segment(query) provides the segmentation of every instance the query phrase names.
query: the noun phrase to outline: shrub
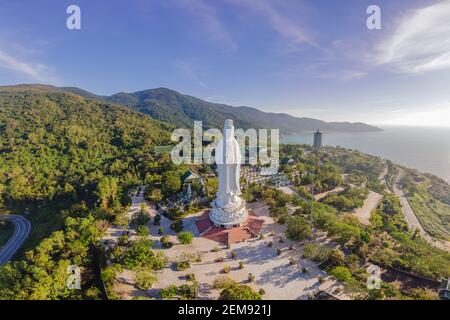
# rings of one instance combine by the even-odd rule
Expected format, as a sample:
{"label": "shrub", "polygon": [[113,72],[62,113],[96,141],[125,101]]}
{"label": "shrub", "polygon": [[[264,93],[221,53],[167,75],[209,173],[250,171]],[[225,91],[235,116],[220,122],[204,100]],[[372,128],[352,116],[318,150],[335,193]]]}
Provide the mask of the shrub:
{"label": "shrub", "polygon": [[181,220],[177,220],[171,223],[170,228],[174,231],[178,233],[182,231],[183,229],[183,221]]}
{"label": "shrub", "polygon": [[178,255],[176,260],[175,263],[174,262],[176,268],[181,271],[190,268],[190,263],[198,261],[198,254],[183,252]]}
{"label": "shrub", "polygon": [[120,265],[111,265],[101,270],[101,279],[107,286],[113,284],[116,278],[117,273],[121,270]]}
{"label": "shrub", "polygon": [[235,284],[236,284],[235,280],[227,276],[218,276],[213,282],[213,288],[218,289],[223,289]]}
{"label": "shrub", "polygon": [[273,242],[271,241],[270,242],[269,241],[267,245],[269,248],[273,246]]}
{"label": "shrub", "polygon": [[128,235],[124,234],[122,234],[122,235],[118,237],[118,245],[121,246],[127,246],[129,243],[129,239]]}
{"label": "shrub", "polygon": [[248,276],[248,280],[249,282],[253,282],[255,280],[255,276],[251,273],[249,273]]}
{"label": "shrub", "polygon": [[239,269],[244,269],[244,264],[241,260],[241,262],[239,262]]}
{"label": "shrub", "polygon": [[133,220],[133,222],[139,226],[145,225],[149,224],[148,223],[151,219],[151,218],[141,207],[141,209],[138,214],[136,214]]}
{"label": "shrub", "polygon": [[277,254],[278,256],[281,255],[282,251],[280,248],[277,248]]}
{"label": "shrub", "polygon": [[163,235],[164,231],[164,228],[163,227],[159,227],[158,229],[158,233],[159,235]]}
{"label": "shrub", "polygon": [[101,300],[101,294],[99,289],[93,286],[89,288],[85,291],[85,297],[90,300]]}
{"label": "shrub", "polygon": [[261,296],[264,295],[265,295],[265,290],[262,288],[260,288],[258,292]]}
{"label": "shrub", "polygon": [[160,241],[163,248],[169,248],[173,246],[172,242],[169,241],[169,237],[165,235],[166,236],[161,237]]}
{"label": "shrub", "polygon": [[178,235],[178,239],[181,244],[188,244],[192,243],[193,239],[194,238],[192,233],[188,231],[184,231],[186,232],[179,232]]}
{"label": "shrub", "polygon": [[335,249],[337,248],[330,250],[329,254],[328,255],[328,261],[334,266],[344,266],[345,262],[345,254],[339,249]]}
{"label": "shrub", "polygon": [[188,273],[190,274],[186,274],[186,281],[188,281],[192,282],[196,280],[195,274],[193,273]]}
{"label": "shrub", "polygon": [[138,236],[143,237],[147,237],[149,235],[149,231],[146,225],[141,225],[137,228],[137,232],[136,230]]}
{"label": "shrub", "polygon": [[231,258],[234,259],[238,258],[237,257],[237,253],[233,251],[231,254]]}
{"label": "shrub", "polygon": [[189,299],[196,299],[198,295],[198,290],[199,286],[197,282],[195,281],[190,284],[184,284],[178,287],[177,292],[178,295],[184,298]]}
{"label": "shrub", "polygon": [[141,268],[143,267],[136,269],[135,278],[135,282],[139,289],[144,290],[148,290],[153,284],[157,283],[157,278],[153,271],[147,268]]}
{"label": "shrub", "polygon": [[298,262],[292,257],[290,257],[289,259],[289,263],[290,265],[294,265]]}
{"label": "shrub", "polygon": [[250,287],[246,285],[233,284],[223,289],[220,295],[219,300],[260,300],[262,299],[260,294],[256,292]]}
{"label": "shrub", "polygon": [[232,270],[231,269],[229,266],[224,266],[223,269],[223,273],[227,274],[228,273]]}
{"label": "shrub", "polygon": [[178,289],[177,286],[173,285],[172,285],[168,287],[160,290],[161,297],[166,299],[168,298],[172,298],[176,296],[177,294]]}
{"label": "shrub", "polygon": [[160,224],[161,219],[161,215],[159,214],[155,215],[155,216],[153,220],[153,224],[156,226],[159,226]]}
{"label": "shrub", "polygon": [[186,270],[190,268],[190,262],[188,261],[176,261],[174,264],[176,268],[180,271],[182,271]]}
{"label": "shrub", "polygon": [[199,263],[202,262],[202,257],[200,253],[198,252],[194,254],[195,256],[195,262]]}

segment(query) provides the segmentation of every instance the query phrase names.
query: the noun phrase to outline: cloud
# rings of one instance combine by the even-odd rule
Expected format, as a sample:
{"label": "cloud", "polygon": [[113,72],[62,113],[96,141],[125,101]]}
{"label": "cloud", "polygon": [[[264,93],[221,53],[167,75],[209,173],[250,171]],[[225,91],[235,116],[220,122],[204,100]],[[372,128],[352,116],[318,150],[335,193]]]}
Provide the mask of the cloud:
{"label": "cloud", "polygon": [[313,46],[317,46],[302,26],[292,19],[286,13],[275,6],[274,3],[264,0],[228,0],[231,2],[238,5],[243,6],[248,10],[252,12],[263,16],[271,28],[281,36],[288,41],[288,45],[291,49],[295,49],[299,44],[308,44]]}
{"label": "cloud", "polygon": [[450,117],[450,103],[441,103],[436,105],[432,105],[414,110],[409,109],[391,110],[392,113],[396,114],[396,116],[392,116],[387,120],[384,121],[383,124],[395,125],[416,126],[429,126],[446,127],[450,127],[450,123],[447,121]]}
{"label": "cloud", "polygon": [[375,63],[379,65],[386,65],[401,73],[416,74],[424,73],[437,70],[441,70],[450,68],[450,25],[449,21],[450,13],[450,1],[445,0],[429,6],[411,11],[401,19],[392,35],[378,45],[376,49]]}
{"label": "cloud", "polygon": [[203,87],[208,89],[208,87],[206,83],[200,79],[199,73],[201,74],[198,67],[193,64],[192,62],[184,60],[178,60],[173,63],[174,68],[180,73],[185,76],[193,80],[199,85]]}
{"label": "cloud", "polygon": [[320,74],[316,76],[316,77],[320,79],[344,81],[350,81],[364,78],[368,75],[367,72],[354,70],[336,70],[335,72],[331,73]]}
{"label": "cloud", "polygon": [[223,46],[226,50],[230,52],[234,52],[238,49],[238,45],[234,41],[232,36],[227,30],[220,20],[217,13],[215,9],[202,0],[179,0],[179,2],[183,8],[187,10],[193,15],[201,22],[204,29],[212,38],[216,42]]}
{"label": "cloud", "polygon": [[50,73],[49,69],[46,65],[35,63],[29,62],[15,57],[9,54],[2,50],[0,50],[0,68],[2,68],[10,70],[21,75],[24,75],[27,79],[40,82],[50,82],[54,81],[54,77]]}

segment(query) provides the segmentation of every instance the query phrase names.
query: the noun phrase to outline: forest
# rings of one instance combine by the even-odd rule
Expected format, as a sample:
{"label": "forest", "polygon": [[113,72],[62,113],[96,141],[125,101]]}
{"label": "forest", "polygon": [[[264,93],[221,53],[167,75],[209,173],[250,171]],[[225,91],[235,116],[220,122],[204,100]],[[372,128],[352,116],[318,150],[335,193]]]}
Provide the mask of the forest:
{"label": "forest", "polygon": [[[10,213],[25,214],[33,226],[30,238],[14,262],[8,263],[0,274],[0,298],[39,299],[87,298],[99,296],[93,273],[93,246],[110,223],[121,225],[128,200],[126,193],[128,188],[144,181],[145,175],[153,161],[152,151],[154,146],[168,142],[172,127],[125,107],[84,98],[74,94],[56,91],[39,86],[0,87],[0,213]],[[66,267],[73,264],[83,266],[83,292],[75,295],[65,287],[67,278]],[[6,225],[0,226],[9,232]]]}

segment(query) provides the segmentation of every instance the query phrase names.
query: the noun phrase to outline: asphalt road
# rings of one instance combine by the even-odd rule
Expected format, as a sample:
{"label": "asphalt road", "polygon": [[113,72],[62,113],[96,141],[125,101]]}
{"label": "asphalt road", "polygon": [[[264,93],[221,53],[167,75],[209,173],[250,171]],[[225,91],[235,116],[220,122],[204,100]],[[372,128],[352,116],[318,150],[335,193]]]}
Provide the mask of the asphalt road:
{"label": "asphalt road", "polygon": [[9,220],[14,226],[14,230],[13,234],[6,244],[0,249],[0,265],[6,264],[14,255],[17,251],[22,245],[28,236],[31,230],[31,223],[27,219],[22,216],[16,215],[0,215],[0,220]]}

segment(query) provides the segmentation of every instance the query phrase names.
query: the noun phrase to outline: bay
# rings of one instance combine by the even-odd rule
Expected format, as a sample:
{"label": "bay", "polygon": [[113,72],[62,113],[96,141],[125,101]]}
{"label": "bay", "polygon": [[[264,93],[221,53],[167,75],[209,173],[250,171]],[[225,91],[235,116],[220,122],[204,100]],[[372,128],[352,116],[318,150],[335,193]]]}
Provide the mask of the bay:
{"label": "bay", "polygon": [[[436,175],[450,182],[450,128],[393,126],[384,126],[380,132],[348,133],[323,133],[323,145],[338,146],[358,150],[365,153],[382,157],[403,165]],[[301,143],[312,144],[313,138],[313,133],[294,135],[285,136],[281,138],[281,143]]]}

